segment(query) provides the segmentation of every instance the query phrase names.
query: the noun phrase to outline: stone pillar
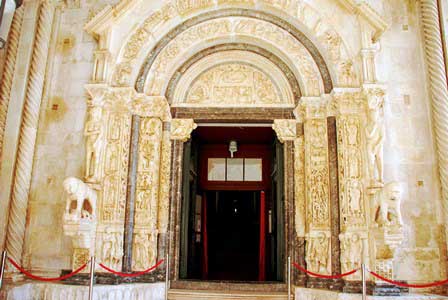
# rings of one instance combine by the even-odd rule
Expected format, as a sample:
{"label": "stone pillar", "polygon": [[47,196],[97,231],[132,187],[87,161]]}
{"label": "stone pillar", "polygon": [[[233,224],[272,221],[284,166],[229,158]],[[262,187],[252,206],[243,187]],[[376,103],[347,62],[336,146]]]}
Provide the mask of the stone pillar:
{"label": "stone pillar", "polygon": [[[331,222],[330,207],[329,174],[327,121],[327,100],[324,98],[303,98],[305,121],[304,129],[305,141],[306,202],[307,221],[306,242],[306,257],[307,269],[313,272],[323,274],[331,274],[332,259],[331,258]],[[307,284],[310,287],[326,287],[327,284],[315,278],[309,278]]]}
{"label": "stone pillar", "polygon": [[132,264],[132,271],[139,271],[145,270],[152,266],[156,263],[157,255],[157,232],[159,181],[163,126],[162,121],[158,118],[142,118],[140,124],[139,136],[138,159],[136,190],[134,228]]}
{"label": "stone pillar", "polygon": [[179,253],[180,241],[180,232],[181,214],[182,182],[182,173],[184,143],[190,138],[192,132],[197,126],[192,119],[174,119],[171,121],[170,134],[170,138],[172,141],[172,152],[171,173],[172,183],[170,189],[170,202],[171,206],[170,221],[169,243],[170,267],[170,272],[169,276],[171,280],[177,280],[179,277],[179,267],[180,257]]}
{"label": "stone pillar", "polygon": [[[359,268],[363,260],[368,264],[368,249],[367,245],[368,239],[368,206],[369,197],[366,196],[365,190],[365,174],[364,152],[365,138],[364,131],[365,125],[363,121],[365,119],[364,104],[364,99],[360,91],[337,91],[333,96],[334,102],[338,109],[336,121],[337,123],[337,135],[339,186],[340,220],[340,225],[341,233],[339,237],[341,248],[341,269],[342,273],[348,272],[354,269]],[[361,274],[359,272],[345,278],[346,282],[344,290],[348,292],[359,292],[360,286],[352,284],[352,281],[357,281],[361,280]]]}
{"label": "stone pillar", "polygon": [[20,264],[21,264],[27,212],[29,192],[36,139],[45,75],[47,59],[54,13],[54,7],[48,2],[42,2],[40,9],[36,35],[30,68],[28,85],[26,90],[25,103],[23,110],[23,114],[15,168],[15,172],[7,230],[6,247],[10,257]]}
{"label": "stone pillar", "polygon": [[169,218],[169,207],[171,176],[171,150],[172,144],[170,138],[170,131],[169,123],[164,123],[164,127],[162,141],[161,160],[160,175],[159,192],[158,215],[158,230],[159,234],[158,249],[158,258],[159,260],[165,257],[167,250],[167,237]]}
{"label": "stone pillar", "polygon": [[[18,48],[21,29],[24,11],[24,7],[22,6],[15,11],[14,15],[8,36],[7,45],[7,50],[5,59],[5,63],[3,71],[3,75],[1,80],[0,93],[0,158],[2,152],[3,146],[3,142],[6,119],[7,111],[9,103],[13,79],[16,63],[17,52]],[[1,167],[1,159],[0,161],[0,169]]]}
{"label": "stone pillar", "polygon": [[[295,232],[296,236],[295,247],[296,254],[294,256],[295,261],[299,263],[301,266],[305,266],[305,245],[306,223],[306,198],[305,175],[305,145],[303,128],[303,124],[300,124],[296,139],[294,141],[294,205],[295,209],[294,213]],[[306,274],[301,272],[295,283],[301,286],[304,286],[306,281]]]}
{"label": "stone pillar", "polygon": [[432,105],[432,113],[434,130],[438,155],[438,164],[441,183],[442,197],[442,205],[445,211],[445,219],[448,205],[448,111],[448,93],[446,72],[439,19],[439,9],[437,0],[421,0],[420,4],[422,31],[424,39],[426,61]]}

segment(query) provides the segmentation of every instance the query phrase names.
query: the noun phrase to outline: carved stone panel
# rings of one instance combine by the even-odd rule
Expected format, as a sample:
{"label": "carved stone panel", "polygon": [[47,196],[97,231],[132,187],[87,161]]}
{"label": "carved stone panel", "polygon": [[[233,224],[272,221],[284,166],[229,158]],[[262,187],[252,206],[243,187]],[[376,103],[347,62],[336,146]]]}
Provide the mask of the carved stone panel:
{"label": "carved stone panel", "polygon": [[305,135],[306,175],[307,197],[307,215],[308,225],[310,230],[321,230],[330,228],[329,192],[328,191],[329,182],[328,165],[328,149],[327,128],[326,119],[313,119],[305,121]]}
{"label": "carved stone panel", "polygon": [[362,150],[363,149],[362,136],[362,127],[359,115],[342,115],[337,118],[338,136],[339,185],[340,193],[340,216],[341,227],[343,231],[348,228],[352,228],[366,229],[366,197],[364,191],[363,181],[364,169]]}

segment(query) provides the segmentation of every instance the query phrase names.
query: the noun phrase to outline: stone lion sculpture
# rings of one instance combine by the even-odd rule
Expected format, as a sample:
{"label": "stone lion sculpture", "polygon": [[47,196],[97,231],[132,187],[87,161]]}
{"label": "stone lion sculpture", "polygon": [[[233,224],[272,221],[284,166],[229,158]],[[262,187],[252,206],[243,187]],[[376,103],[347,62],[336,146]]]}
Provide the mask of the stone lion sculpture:
{"label": "stone lion sculpture", "polygon": [[[72,218],[77,219],[95,219],[96,206],[97,198],[96,192],[80,179],[74,177],[70,177],[65,179],[63,183],[64,189],[67,193],[66,206],[66,215]],[[74,202],[76,203],[76,207],[73,212],[72,203]],[[84,205],[86,201],[88,205]]]}
{"label": "stone lion sculpture", "polygon": [[382,190],[378,193],[375,208],[375,222],[380,226],[397,225],[401,226],[403,224],[400,205],[401,203],[401,188],[399,182],[391,182],[386,184]]}

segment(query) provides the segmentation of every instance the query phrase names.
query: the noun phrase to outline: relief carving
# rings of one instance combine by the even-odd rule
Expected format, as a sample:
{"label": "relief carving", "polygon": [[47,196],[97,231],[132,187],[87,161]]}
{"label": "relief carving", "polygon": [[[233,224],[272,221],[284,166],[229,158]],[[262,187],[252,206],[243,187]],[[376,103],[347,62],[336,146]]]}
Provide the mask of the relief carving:
{"label": "relief carving", "polygon": [[328,188],[329,184],[328,155],[328,142],[326,126],[326,119],[312,119],[306,121],[305,126],[306,155],[307,193],[307,201],[308,205],[307,214],[308,221],[312,230],[317,229],[327,229],[330,225],[329,200],[329,193]]}
{"label": "relief carving", "polygon": [[306,250],[306,255],[305,259],[307,264],[307,269],[312,272],[323,274],[327,274],[330,273],[330,264],[329,251],[330,251],[329,244],[330,240],[325,232],[318,232],[313,235],[308,235],[306,238],[307,243]]}
{"label": "relief carving", "polygon": [[95,191],[82,181],[74,177],[70,177],[64,180],[63,185],[65,191],[67,195],[65,212],[64,219],[74,221],[83,219],[96,220],[96,209],[97,195]]}
{"label": "relief carving", "polygon": [[[341,262],[342,272],[345,273],[360,268],[363,261],[367,262],[366,252],[367,248],[366,246],[367,238],[365,233],[357,232],[347,232],[339,235],[341,250]],[[359,279],[361,276],[360,272],[357,272],[349,277],[349,279]]]}
{"label": "relief carving", "polygon": [[156,257],[156,247],[157,233],[149,234],[143,232],[139,232],[134,234],[133,247],[133,260],[132,269],[135,271],[140,271],[148,269],[151,266],[155,265]]}
{"label": "relief carving", "polygon": [[123,234],[119,232],[114,232],[108,227],[104,233],[102,233],[102,237],[101,241],[102,241],[101,253],[102,263],[111,268],[117,270],[121,270],[121,263],[123,255]]}
{"label": "relief carving", "polygon": [[305,186],[305,149],[304,140],[303,136],[302,136],[294,140],[294,182],[295,190],[294,194],[295,200],[295,220],[296,232],[297,236],[301,237],[305,237],[306,219],[306,202],[305,195],[306,191]]}
{"label": "relief carving", "polygon": [[193,104],[224,105],[230,105],[235,104],[239,105],[256,104],[273,104],[281,102],[275,86],[271,79],[265,74],[259,70],[253,67],[248,65],[232,63],[220,65],[205,72],[196,79],[187,96],[185,102]]}

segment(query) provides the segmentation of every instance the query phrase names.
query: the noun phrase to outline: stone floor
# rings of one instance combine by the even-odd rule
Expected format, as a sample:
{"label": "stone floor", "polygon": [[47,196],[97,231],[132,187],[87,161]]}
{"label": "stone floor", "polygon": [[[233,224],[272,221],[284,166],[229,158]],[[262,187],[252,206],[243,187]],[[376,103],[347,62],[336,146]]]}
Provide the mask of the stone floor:
{"label": "stone floor", "polygon": [[[361,300],[362,295],[358,294],[349,294],[322,290],[302,288],[295,288],[295,299],[298,300]],[[394,297],[394,296],[389,297],[371,296],[366,297],[369,300],[447,300],[448,298],[443,296],[424,294],[410,294],[406,295]]]}
{"label": "stone floor", "polygon": [[[13,286],[6,286],[0,293],[0,300],[81,300],[88,299],[88,287],[84,286],[77,286],[52,283],[27,283]],[[165,300],[165,290],[164,283],[153,283],[151,284],[125,284],[112,286],[100,285],[96,285],[94,289],[93,300],[104,300]],[[287,299],[286,293],[275,293],[274,298],[264,293],[235,291],[210,291],[170,290],[169,295],[169,299],[183,300],[190,299],[194,300],[199,299],[218,299],[222,300],[239,299],[251,300],[256,299]],[[302,288],[295,288],[295,300],[361,300],[361,294],[347,294],[322,290]],[[368,296],[367,300],[448,300],[448,297],[425,294],[410,294],[399,297],[388,297]]]}

